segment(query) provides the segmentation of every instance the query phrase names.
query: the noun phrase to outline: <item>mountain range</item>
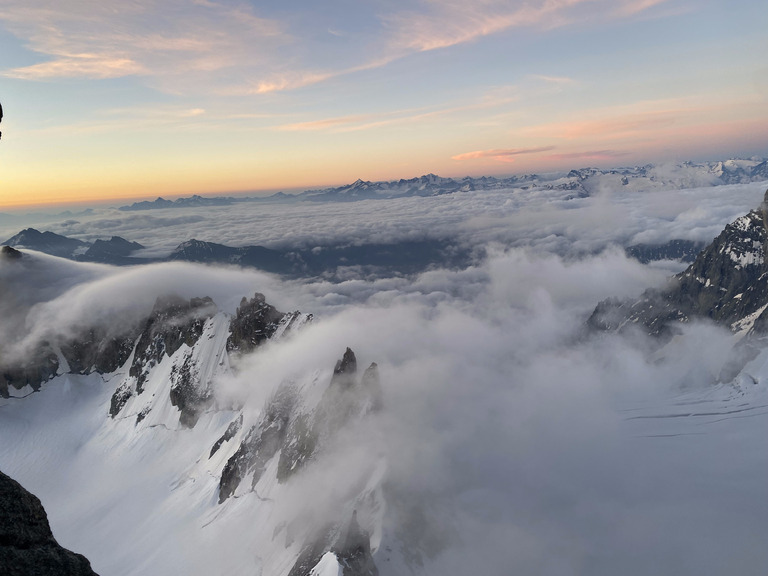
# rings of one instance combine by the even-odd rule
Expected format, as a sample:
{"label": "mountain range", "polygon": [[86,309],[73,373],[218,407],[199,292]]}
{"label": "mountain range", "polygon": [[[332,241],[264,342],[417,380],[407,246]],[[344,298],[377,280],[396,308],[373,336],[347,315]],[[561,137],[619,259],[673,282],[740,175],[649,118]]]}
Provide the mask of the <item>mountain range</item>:
{"label": "mountain range", "polygon": [[96,262],[121,266],[167,261],[181,261],[210,264],[222,264],[243,266],[289,277],[310,277],[335,274],[337,268],[354,267],[366,273],[392,273],[409,274],[421,272],[433,267],[465,267],[474,259],[471,250],[455,246],[451,242],[433,239],[409,240],[393,243],[376,243],[308,248],[294,248],[272,249],[261,246],[234,247],[193,239],[182,242],[166,258],[147,258],[133,254],[145,248],[140,244],[117,236],[91,243],[48,232],[27,228],[2,243],[19,249],[29,249],[82,262]]}
{"label": "mountain range", "polygon": [[[92,434],[77,433],[76,460],[85,442],[109,459],[136,451],[142,460],[157,451],[174,467],[164,509],[148,511],[156,521],[175,514],[202,531],[234,526],[247,533],[248,548],[226,549],[219,561],[236,556],[240,571],[285,576],[375,576],[385,569],[387,574],[420,573],[453,539],[428,512],[429,502],[418,502],[394,490],[386,481],[389,458],[398,457],[378,450],[369,426],[388,413],[387,384],[374,361],[361,371],[351,346],[339,351],[335,363],[287,378],[256,402],[231,393],[226,386],[260,355],[276,354],[291,363],[290,340],[315,322],[311,313],[279,311],[258,292],[249,298],[243,297],[234,314],[223,312],[209,296],[185,299],[172,294],[159,296],[150,312],[133,323],[89,325],[41,340],[28,358],[3,357],[0,367],[0,396],[12,401],[3,410],[13,410],[35,391],[76,387],[75,401],[87,407]],[[766,215],[761,208],[736,219],[663,289],[650,290],[635,299],[601,301],[586,322],[585,339],[608,333],[649,335],[661,349],[694,320],[710,321],[730,329],[737,341],[724,368],[711,384],[722,383],[725,396],[715,408],[689,408],[680,416],[721,416],[752,409],[743,398],[745,386],[756,386],[756,358],[768,350],[768,292],[765,288]],[[252,259],[276,257],[270,252],[238,251],[219,245],[184,243],[185,258]],[[8,247],[3,250],[4,266],[19,266],[37,256]],[[114,237],[98,250],[126,255],[135,247]],[[638,423],[668,416],[640,413]],[[363,437],[372,442],[359,454],[354,448]],[[51,237],[25,231],[26,237],[51,242]],[[141,550],[154,550],[152,542],[137,542]],[[141,531],[151,529],[146,523],[130,518]],[[140,567],[125,572],[141,573]]]}
{"label": "mountain range", "polygon": [[564,173],[534,174],[498,178],[485,176],[457,179],[441,177],[431,173],[416,178],[373,182],[359,179],[350,184],[337,187],[307,190],[298,194],[277,193],[270,196],[214,197],[203,197],[196,195],[171,201],[160,197],[153,201],[142,201],[119,207],[120,211],[136,211],[156,209],[222,206],[243,202],[267,201],[272,202],[345,202],[365,200],[436,196],[465,192],[502,189],[538,189],[571,191],[578,196],[587,196],[608,186],[633,189],[672,188],[684,188],[753,182],[768,180],[768,161],[756,157],[749,159],[732,159],[721,161],[638,166],[612,169],[583,168]]}

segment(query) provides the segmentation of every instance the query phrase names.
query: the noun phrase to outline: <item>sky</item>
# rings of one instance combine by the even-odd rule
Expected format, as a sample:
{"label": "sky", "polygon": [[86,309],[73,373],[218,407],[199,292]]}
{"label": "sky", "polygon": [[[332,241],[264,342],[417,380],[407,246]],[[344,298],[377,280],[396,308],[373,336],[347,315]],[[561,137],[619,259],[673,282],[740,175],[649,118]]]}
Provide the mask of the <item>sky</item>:
{"label": "sky", "polygon": [[755,0],[478,0],[472,1],[398,0],[311,2],[160,0],[0,0],[0,99],[4,112],[0,150],[0,210],[39,204],[181,195],[290,190],[368,180],[407,178],[431,172],[442,176],[497,175],[659,161],[768,155],[768,40],[764,34],[768,5]]}

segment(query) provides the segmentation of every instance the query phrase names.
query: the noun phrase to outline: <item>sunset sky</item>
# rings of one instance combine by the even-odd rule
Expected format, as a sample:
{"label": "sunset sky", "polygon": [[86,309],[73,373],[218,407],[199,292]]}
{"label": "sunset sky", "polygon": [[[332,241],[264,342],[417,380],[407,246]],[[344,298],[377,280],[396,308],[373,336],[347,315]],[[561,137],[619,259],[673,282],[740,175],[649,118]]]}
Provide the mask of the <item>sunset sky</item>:
{"label": "sunset sky", "polygon": [[655,161],[768,155],[768,3],[760,0],[421,0],[347,0],[290,2],[227,0],[0,0],[0,98],[4,111],[0,149],[0,210],[34,204],[248,191],[301,189],[366,180],[408,178],[431,172],[444,176],[502,175],[588,166],[617,166]]}

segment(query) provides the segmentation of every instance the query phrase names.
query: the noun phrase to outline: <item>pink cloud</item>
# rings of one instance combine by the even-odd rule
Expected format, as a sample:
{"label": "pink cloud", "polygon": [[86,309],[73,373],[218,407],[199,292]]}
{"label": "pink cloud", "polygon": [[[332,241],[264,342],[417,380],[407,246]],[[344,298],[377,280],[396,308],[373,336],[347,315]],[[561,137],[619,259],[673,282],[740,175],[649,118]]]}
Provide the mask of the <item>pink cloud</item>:
{"label": "pink cloud", "polygon": [[458,161],[472,160],[484,158],[491,158],[503,162],[514,162],[514,157],[519,155],[530,154],[536,154],[553,150],[555,146],[544,146],[542,147],[521,148],[513,149],[494,149],[474,151],[452,156],[452,159]]}

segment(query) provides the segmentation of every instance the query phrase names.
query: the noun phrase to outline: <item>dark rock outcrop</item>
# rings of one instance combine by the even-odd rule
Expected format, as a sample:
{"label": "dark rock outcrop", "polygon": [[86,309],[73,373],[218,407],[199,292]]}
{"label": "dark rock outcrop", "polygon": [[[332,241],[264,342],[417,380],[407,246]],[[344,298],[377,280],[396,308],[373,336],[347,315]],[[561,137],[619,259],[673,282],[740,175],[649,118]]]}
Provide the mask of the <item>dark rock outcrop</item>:
{"label": "dark rock outcrop", "polygon": [[345,526],[336,526],[332,524],[325,527],[320,531],[320,535],[316,537],[302,549],[296,562],[287,576],[310,576],[312,570],[320,561],[325,554],[329,552],[333,553],[341,566],[343,576],[378,576],[378,570],[374,563],[370,545],[370,535],[359,526],[356,510]]}
{"label": "dark rock outcrop", "polygon": [[624,250],[628,257],[633,258],[642,263],[647,263],[660,260],[678,260],[689,263],[694,261],[697,255],[706,247],[706,243],[688,240],[674,239],[666,243],[662,244],[636,244],[628,247]]}
{"label": "dark rock outcrop", "polygon": [[170,396],[171,404],[180,410],[180,423],[184,426],[190,428],[194,427],[200,415],[213,401],[213,392],[209,382],[202,382],[198,366],[194,361],[192,355],[187,353],[181,366],[174,366],[171,373],[171,381]]}
{"label": "dark rock outcrop", "polygon": [[[126,384],[118,388],[113,395],[110,405],[110,416],[115,417],[134,393],[141,394],[150,371],[166,356],[173,355],[184,343],[191,347],[200,339],[206,321],[217,312],[217,308],[210,297],[194,298],[188,301],[177,296],[165,296],[157,299],[152,312],[144,324],[137,342],[133,361],[129,370],[129,375],[135,377],[135,387]],[[190,361],[172,374],[172,402],[182,410],[181,421],[184,425],[193,426],[199,413],[210,399],[210,394],[200,382],[197,372]]]}
{"label": "dark rock outcrop", "polygon": [[237,433],[241,429],[243,422],[243,417],[241,413],[238,418],[229,424],[224,434],[216,441],[212,447],[209,455],[209,459],[219,450],[224,443],[230,441]]}
{"label": "dark rock outcrop", "polygon": [[117,388],[111,397],[109,415],[113,418],[118,414],[133,395],[133,391],[131,387],[127,382]]}
{"label": "dark rock outcrop", "polygon": [[764,248],[768,235],[764,226],[762,211],[754,210],[726,226],[722,233],[704,250],[686,270],[673,277],[666,289],[646,291],[637,302],[610,299],[599,303],[587,323],[590,327],[601,330],[626,330],[633,326],[641,326],[649,335],[669,337],[674,331],[674,325],[679,322],[686,322],[693,318],[707,318],[729,327],[739,320],[760,310],[768,301],[768,285],[766,281]]}
{"label": "dark rock outcrop", "polygon": [[22,252],[19,251],[5,244],[0,250],[0,257],[6,260],[19,260],[22,256]]}
{"label": "dark rock outcrop", "polygon": [[272,336],[278,328],[278,324],[286,314],[278,311],[271,305],[267,303],[263,294],[257,292],[250,301],[244,297],[241,301],[236,313],[230,324],[230,336],[227,342],[227,352],[233,352],[248,353]]}
{"label": "dark rock outcrop", "polygon": [[35,390],[39,389],[43,383],[55,376],[59,367],[58,357],[48,343],[42,343],[25,357],[19,360],[4,357],[0,359],[0,397],[9,397],[9,386],[19,390],[28,385]]}
{"label": "dark rock outcrop", "polygon": [[370,535],[359,526],[357,519],[357,514],[355,510],[345,532],[332,550],[336,555],[343,567],[343,576],[378,576],[378,570],[374,564],[370,544]]}
{"label": "dark rock outcrop", "polygon": [[219,504],[233,494],[245,476],[253,472],[252,486],[255,486],[263,473],[269,460],[282,448],[285,440],[287,427],[291,417],[295,402],[295,393],[290,387],[286,386],[280,388],[264,409],[264,415],[258,425],[252,427],[235,453],[227,462],[222,472],[219,488]]}
{"label": "dark rock outcrop", "polygon": [[26,490],[17,482],[0,472],[0,573],[6,576],[95,576],[88,560],[83,556],[62,548],[56,541],[51,531],[44,508],[38,498]]}
{"label": "dark rock outcrop", "polygon": [[138,327],[133,327],[121,336],[109,336],[105,334],[103,329],[94,328],[84,331],[81,335],[66,342],[61,345],[61,351],[68,364],[71,373],[87,374],[93,371],[103,374],[114,372],[128,360],[133,349],[135,340],[138,335]]}
{"label": "dark rock outcrop", "polygon": [[[219,501],[222,502],[232,495],[246,475],[253,473],[252,486],[256,484],[263,473],[269,460],[279,453],[277,469],[277,480],[284,483],[307,464],[328,439],[350,421],[380,408],[382,403],[378,369],[375,362],[368,368],[359,383],[356,376],[357,361],[353,351],[347,348],[342,358],[337,361],[332,378],[317,407],[309,413],[298,412],[294,390],[290,385],[282,386],[264,410],[264,415],[259,424],[251,428],[235,453],[225,465],[219,487]],[[225,440],[226,435],[213,447],[217,449]]]}
{"label": "dark rock outcrop", "polygon": [[357,379],[357,361],[353,351],[348,347],[342,358],[336,363],[331,381],[316,408],[311,414],[301,414],[292,420],[286,435],[285,445],[280,455],[277,476],[279,482],[285,482],[305,465],[324,444],[348,423],[379,408],[382,403],[381,389],[378,377],[378,367],[374,362],[365,372],[361,380]]}
{"label": "dark rock outcrop", "polygon": [[137,378],[136,390],[140,395],[150,369],[162,360],[165,355],[171,356],[184,344],[192,347],[202,334],[205,321],[214,315],[218,309],[210,297],[194,298],[188,301],[175,295],[158,298],[138,341],[134,358],[129,374]]}
{"label": "dark rock outcrop", "polygon": [[586,323],[592,330],[625,332],[637,329],[656,338],[658,344],[663,344],[679,331],[680,324],[696,319],[708,319],[741,334],[742,338],[735,344],[719,374],[712,375],[713,381],[730,382],[768,343],[768,270],[766,266],[766,247],[768,243],[768,190],[760,210],[754,210],[730,223],[685,271],[673,277],[665,290],[647,290],[638,301],[605,300],[599,303]]}

